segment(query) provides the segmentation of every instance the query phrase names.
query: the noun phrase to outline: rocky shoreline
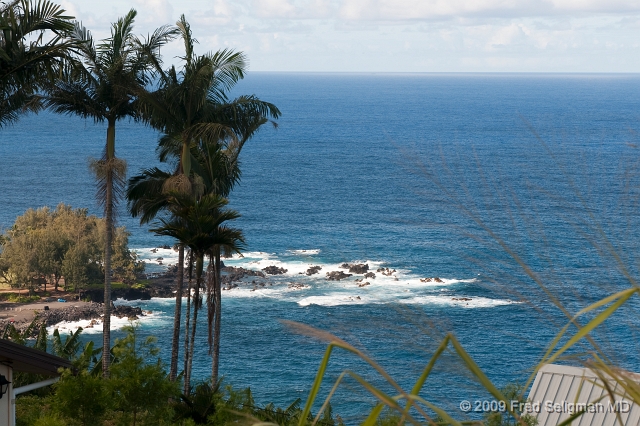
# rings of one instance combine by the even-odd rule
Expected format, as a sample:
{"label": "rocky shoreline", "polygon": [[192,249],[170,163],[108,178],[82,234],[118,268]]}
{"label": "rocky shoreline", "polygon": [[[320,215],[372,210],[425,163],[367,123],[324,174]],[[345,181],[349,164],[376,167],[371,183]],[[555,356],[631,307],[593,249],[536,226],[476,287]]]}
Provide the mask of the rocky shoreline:
{"label": "rocky shoreline", "polygon": [[[73,297],[74,301],[61,304],[57,302],[44,303],[32,304],[28,307],[19,305],[4,308],[5,318],[0,320],[0,329],[4,330],[10,323],[20,331],[26,330],[35,317],[39,324],[43,323],[48,327],[65,321],[72,322],[83,320],[93,320],[89,327],[100,322],[103,311],[104,293],[102,289],[83,290]],[[174,298],[176,294],[174,289],[177,278],[177,266],[172,266],[164,274],[150,278],[146,287],[120,288],[112,290],[112,301],[119,299],[130,300],[149,300],[153,298]],[[259,270],[253,270],[240,267],[223,266],[221,284],[222,290],[228,291],[243,285],[252,286],[253,290],[274,284],[269,281],[269,277],[288,273],[286,269],[275,266],[268,266]],[[369,270],[369,264],[354,264],[344,263],[339,266],[341,270],[325,272],[325,281],[339,281],[357,275],[354,284],[361,288],[371,285],[370,280],[375,280],[377,274],[395,278],[396,269],[378,268],[375,273]],[[120,318],[126,317],[135,320],[146,314],[140,307],[115,306],[111,314]],[[312,266],[300,273],[308,276],[320,274],[322,266]],[[12,316],[9,312],[23,309],[32,311],[34,315]],[[435,277],[420,278],[420,282],[443,283],[442,279]],[[289,283],[289,288],[300,289],[307,287],[301,283]],[[187,296],[188,277],[185,275],[183,296]],[[465,298],[454,300],[467,301]]]}
{"label": "rocky shoreline", "polygon": [[[42,310],[34,310],[35,319],[20,319],[16,320],[13,318],[0,319],[0,330],[5,330],[7,326],[12,325],[18,332],[22,333],[35,321],[38,326],[34,328],[33,333],[37,334],[39,329],[43,324],[48,327],[64,322],[74,322],[84,320],[91,320],[90,327],[101,322],[103,311],[103,305],[99,303],[86,303],[79,306],[75,306],[70,303],[69,306],[53,309],[48,309],[48,305],[45,305]],[[148,314],[139,307],[125,306],[115,306],[112,310],[112,316],[119,318],[127,318],[131,320],[136,320],[140,317]]]}

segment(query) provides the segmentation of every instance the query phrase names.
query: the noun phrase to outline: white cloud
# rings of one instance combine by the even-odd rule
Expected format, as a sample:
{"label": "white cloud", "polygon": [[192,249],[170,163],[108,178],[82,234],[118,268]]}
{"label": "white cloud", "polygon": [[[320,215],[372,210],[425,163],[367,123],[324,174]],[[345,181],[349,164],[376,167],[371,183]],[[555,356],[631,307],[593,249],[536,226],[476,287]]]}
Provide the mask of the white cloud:
{"label": "white cloud", "polygon": [[[633,12],[640,12],[640,2],[627,0],[475,0],[304,0],[251,0],[251,12],[260,18],[279,19],[334,19],[357,20],[398,21],[454,19],[466,17],[525,18],[547,16],[605,13],[622,14]],[[240,3],[248,1],[240,0]]]}
{"label": "white cloud", "polygon": [[167,24],[173,20],[173,8],[169,0],[135,0],[134,7],[138,12],[137,21],[149,25],[159,26]]}
{"label": "white cloud", "polygon": [[[139,11],[135,32],[145,34],[163,24],[173,24],[183,12],[191,24],[195,37],[200,40],[199,52],[228,47],[247,52],[254,70],[293,71],[610,71],[640,72],[640,1],[616,0],[260,0],[61,0],[63,5],[93,31],[96,38],[107,37],[111,22],[123,15],[133,6]],[[183,47],[175,42],[163,50],[166,63],[175,62]]]}

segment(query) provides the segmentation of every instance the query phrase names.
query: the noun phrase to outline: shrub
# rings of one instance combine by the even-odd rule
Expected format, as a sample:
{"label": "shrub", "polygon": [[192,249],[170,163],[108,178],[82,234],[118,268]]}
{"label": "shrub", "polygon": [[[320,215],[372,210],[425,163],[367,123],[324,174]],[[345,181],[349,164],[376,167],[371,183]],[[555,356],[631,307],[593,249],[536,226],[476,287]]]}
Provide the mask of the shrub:
{"label": "shrub", "polygon": [[68,370],[63,373],[60,381],[55,386],[54,405],[57,412],[66,418],[85,426],[91,426],[99,423],[103,417],[108,407],[108,397],[105,387],[105,381],[101,377],[93,376],[87,371],[81,371],[75,376]]}
{"label": "shrub", "polygon": [[159,351],[155,345],[156,337],[148,337],[140,342],[135,328],[130,326],[124,328],[128,333],[126,337],[117,341],[113,349],[114,356],[119,360],[111,366],[110,378],[106,382],[107,389],[113,402],[113,409],[119,413],[116,417],[119,424],[142,425],[159,425],[171,418],[173,413],[168,401],[173,398],[177,398],[179,394],[179,383],[170,381],[159,358],[149,364],[146,360],[155,358]]}

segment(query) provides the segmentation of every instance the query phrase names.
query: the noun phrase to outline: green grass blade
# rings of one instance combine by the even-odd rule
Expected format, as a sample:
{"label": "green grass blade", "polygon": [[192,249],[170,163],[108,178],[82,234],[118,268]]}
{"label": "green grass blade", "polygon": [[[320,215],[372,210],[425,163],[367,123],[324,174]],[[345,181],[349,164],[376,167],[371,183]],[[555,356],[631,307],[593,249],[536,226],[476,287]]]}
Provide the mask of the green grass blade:
{"label": "green grass blade", "polygon": [[375,426],[377,420],[380,414],[385,406],[385,404],[379,403],[374,408],[370,413],[366,420],[362,423],[362,426]]}
{"label": "green grass blade", "polygon": [[[638,289],[629,289],[617,294],[619,296],[618,300],[603,311],[581,328],[578,331],[566,344],[553,355],[546,360],[545,363],[551,363],[555,360],[593,330],[600,325],[607,319],[631,297]],[[602,305],[602,300],[585,309],[583,313],[588,312]],[[612,299],[610,297],[605,299]]]}

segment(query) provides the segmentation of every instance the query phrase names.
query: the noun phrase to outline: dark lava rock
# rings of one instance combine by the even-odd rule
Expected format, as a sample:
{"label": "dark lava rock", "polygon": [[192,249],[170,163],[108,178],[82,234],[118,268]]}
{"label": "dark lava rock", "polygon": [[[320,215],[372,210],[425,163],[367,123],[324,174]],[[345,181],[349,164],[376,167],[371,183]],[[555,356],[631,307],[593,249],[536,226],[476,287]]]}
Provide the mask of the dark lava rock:
{"label": "dark lava rock", "polygon": [[[73,322],[84,320],[93,320],[89,328],[98,323],[103,313],[103,304],[91,303],[90,305],[82,306],[70,306],[59,309],[52,310],[52,309],[40,311],[36,313],[36,323],[39,325],[43,324],[48,327],[64,321]],[[141,316],[145,315],[140,307],[124,306],[115,306],[112,310],[112,315],[122,318],[125,317],[134,320]],[[21,333],[25,331],[30,325],[32,321],[12,322],[8,319],[6,320],[0,320],[0,328],[4,329],[7,325],[11,324]],[[39,326],[32,328],[32,332],[31,337],[36,337],[39,331]]]}
{"label": "dark lava rock", "polygon": [[144,315],[140,307],[125,306],[121,306],[117,306],[112,310],[112,314],[120,318],[126,317],[130,319],[137,319],[138,317]]}
{"label": "dark lava rock", "polygon": [[369,268],[369,264],[351,264],[348,271],[357,274],[363,274],[367,272]]}
{"label": "dark lava rock", "polygon": [[222,284],[229,284],[233,282],[237,282],[242,280],[246,276],[256,276],[264,278],[267,276],[263,272],[245,269],[241,267],[226,267],[221,269],[226,273],[222,277]]}
{"label": "dark lava rock", "polygon": [[319,272],[322,268],[321,266],[312,266],[306,271],[306,275],[309,276],[314,274],[318,274]]}
{"label": "dark lava rock", "polygon": [[370,278],[375,279],[376,276],[375,273],[371,272],[368,272],[364,274],[365,279],[366,278]]}
{"label": "dark lava rock", "polygon": [[369,264],[352,264],[344,263],[339,267],[343,269],[348,269],[350,273],[351,272],[357,274],[363,274],[367,272],[369,268]]}
{"label": "dark lava rock", "polygon": [[341,271],[331,271],[333,272],[328,272],[326,273],[327,277],[327,280],[336,281],[352,276],[352,274],[347,274]]}
{"label": "dark lava rock", "polygon": [[360,284],[359,283],[358,287],[364,287],[370,285],[370,283],[369,282],[365,282]]}
{"label": "dark lava rock", "polygon": [[378,272],[386,276],[390,276],[397,271],[395,269],[391,270],[388,268],[378,268],[376,272]]}
{"label": "dark lava rock", "polygon": [[91,305],[82,307],[69,306],[61,309],[41,311],[37,315],[37,320],[42,323],[43,321],[48,327],[63,321],[75,321],[95,319],[99,318],[103,311],[102,305],[93,302]]}
{"label": "dark lava rock", "polygon": [[287,270],[283,268],[279,268],[276,266],[272,265],[262,269],[265,273],[272,275],[278,275],[283,274],[287,272]]}

